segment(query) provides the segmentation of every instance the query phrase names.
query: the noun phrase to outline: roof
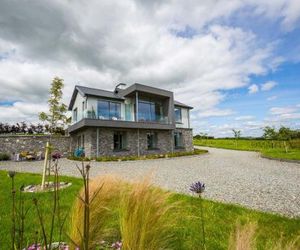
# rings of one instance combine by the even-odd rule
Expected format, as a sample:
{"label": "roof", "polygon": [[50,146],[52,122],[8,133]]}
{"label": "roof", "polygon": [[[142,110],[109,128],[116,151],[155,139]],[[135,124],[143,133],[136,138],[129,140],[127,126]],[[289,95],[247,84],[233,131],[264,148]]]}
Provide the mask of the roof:
{"label": "roof", "polygon": [[[136,83],[123,90],[121,90],[118,95],[114,91],[110,91],[99,89],[76,85],[74,89],[68,109],[72,110],[76,97],[76,96],[78,92],[83,96],[91,96],[102,97],[110,99],[115,99],[122,100],[126,99],[122,96],[125,96],[135,91],[143,91],[155,94],[156,95],[171,97],[173,94],[172,92],[165,90],[156,88],[149,86]],[[190,109],[193,109],[193,107],[187,105],[180,102],[174,100],[174,105]]]}
{"label": "roof", "polygon": [[183,103],[179,102],[175,100],[174,101],[174,105],[177,106],[184,107],[185,108],[192,109],[194,108]]}
{"label": "roof", "polygon": [[112,91],[110,91],[99,89],[76,85],[74,90],[72,96],[68,109],[71,110],[74,104],[76,96],[78,92],[83,96],[94,96],[107,98],[112,99],[124,100],[124,98],[120,96],[119,96]]}

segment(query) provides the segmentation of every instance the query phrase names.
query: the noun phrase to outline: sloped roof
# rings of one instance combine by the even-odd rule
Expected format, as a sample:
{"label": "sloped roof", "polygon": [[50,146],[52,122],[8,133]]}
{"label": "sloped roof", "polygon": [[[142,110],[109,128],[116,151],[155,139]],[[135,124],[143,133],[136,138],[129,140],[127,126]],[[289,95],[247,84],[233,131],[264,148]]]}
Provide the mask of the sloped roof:
{"label": "sloped roof", "polygon": [[[112,99],[122,100],[126,99],[122,96],[125,91],[120,91],[119,95],[112,91],[110,91],[99,89],[82,86],[76,85],[74,89],[70,103],[68,109],[72,110],[76,97],[77,93],[79,93],[83,96],[91,96],[102,97]],[[174,105],[190,109],[194,108],[178,101],[174,100]],[[149,87],[157,91],[163,91],[167,93],[173,93],[168,91],[167,91],[151,87]],[[139,86],[140,86],[146,89],[147,85],[135,84],[134,87]],[[131,87],[132,89],[131,85],[129,88]]]}
{"label": "sloped roof", "polygon": [[124,98],[120,96],[119,96],[112,91],[110,91],[99,89],[76,85],[74,89],[70,103],[68,109],[71,110],[74,104],[76,96],[78,92],[83,96],[94,96],[108,98],[113,99],[124,100]]}
{"label": "sloped roof", "polygon": [[185,108],[192,109],[194,108],[183,103],[179,102],[175,100],[174,101],[174,105],[177,106],[184,107]]}

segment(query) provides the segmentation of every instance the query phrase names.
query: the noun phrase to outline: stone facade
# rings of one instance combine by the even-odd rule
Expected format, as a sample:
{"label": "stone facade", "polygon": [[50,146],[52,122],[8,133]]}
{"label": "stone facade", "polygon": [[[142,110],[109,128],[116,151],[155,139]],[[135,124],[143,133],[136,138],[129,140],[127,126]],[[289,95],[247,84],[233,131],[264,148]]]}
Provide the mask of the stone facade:
{"label": "stone facade", "polygon": [[[0,136],[0,152],[5,152],[11,154],[12,157],[14,153],[19,153],[22,151],[33,151],[37,152],[41,151],[44,152],[45,150],[45,146],[47,141],[49,141],[49,136],[29,136],[7,135],[5,136]],[[68,136],[52,136],[51,141],[51,142],[54,146],[54,148],[66,155],[70,152],[70,137]]]}
{"label": "stone facade", "polygon": [[[183,147],[178,149],[174,148],[173,130],[158,130],[136,129],[105,128],[88,127],[71,134],[71,147],[73,152],[78,146],[84,146],[86,156],[90,157],[103,156],[117,156],[136,155],[159,154],[182,151],[193,151],[192,133],[192,129],[176,129],[175,131],[181,132],[183,137]],[[123,132],[126,136],[126,150],[114,150],[113,139],[115,132]],[[154,132],[157,134],[157,149],[147,149],[147,133]],[[99,139],[97,144],[97,138]],[[97,152],[97,147],[98,149],[98,155]]]}

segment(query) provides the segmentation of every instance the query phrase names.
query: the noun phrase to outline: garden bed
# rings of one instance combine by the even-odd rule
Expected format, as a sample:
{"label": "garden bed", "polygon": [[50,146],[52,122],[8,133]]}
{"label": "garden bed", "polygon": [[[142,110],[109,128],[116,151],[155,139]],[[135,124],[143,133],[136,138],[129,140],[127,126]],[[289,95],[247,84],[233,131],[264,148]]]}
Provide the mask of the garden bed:
{"label": "garden bed", "polygon": [[68,158],[69,160],[82,161],[97,161],[101,162],[118,161],[132,161],[139,160],[156,159],[171,158],[185,156],[201,155],[202,154],[208,153],[208,151],[206,150],[198,149],[194,149],[194,151],[188,152],[178,152],[166,154],[154,154],[139,156],[134,155],[132,156],[106,156],[94,158],[83,157],[69,156]]}

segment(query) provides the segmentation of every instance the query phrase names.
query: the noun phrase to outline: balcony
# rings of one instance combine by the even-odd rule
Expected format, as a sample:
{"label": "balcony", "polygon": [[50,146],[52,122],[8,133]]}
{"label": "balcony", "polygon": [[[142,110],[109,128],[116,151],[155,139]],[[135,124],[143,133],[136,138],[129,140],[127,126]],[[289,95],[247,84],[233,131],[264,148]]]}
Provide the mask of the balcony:
{"label": "balcony", "polygon": [[138,121],[134,121],[135,117],[134,115],[125,117],[118,114],[119,113],[113,114],[108,114],[104,115],[98,114],[93,110],[85,110],[81,118],[74,122],[72,124],[68,129],[70,133],[71,132],[85,126],[90,127],[101,127],[124,128],[130,128],[153,129],[158,129],[167,130],[174,129],[174,125],[170,119],[166,116],[156,116],[150,120],[148,116],[142,116]]}

